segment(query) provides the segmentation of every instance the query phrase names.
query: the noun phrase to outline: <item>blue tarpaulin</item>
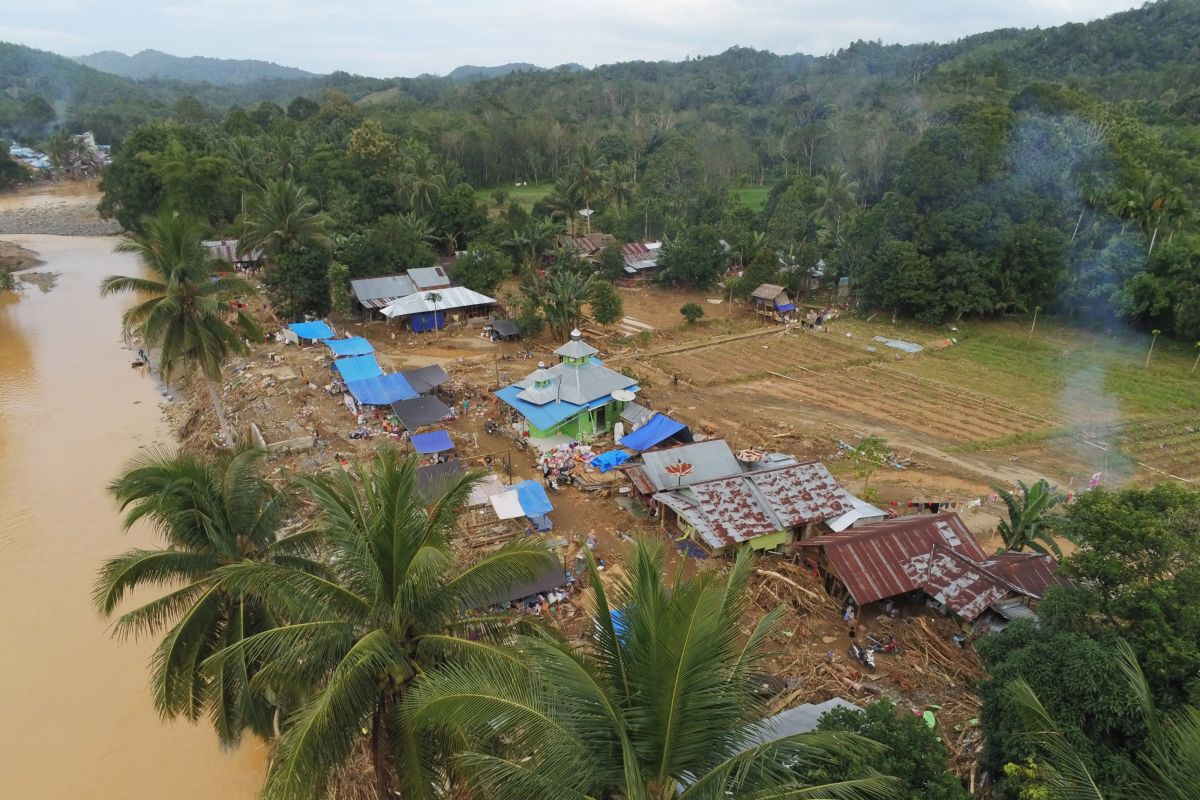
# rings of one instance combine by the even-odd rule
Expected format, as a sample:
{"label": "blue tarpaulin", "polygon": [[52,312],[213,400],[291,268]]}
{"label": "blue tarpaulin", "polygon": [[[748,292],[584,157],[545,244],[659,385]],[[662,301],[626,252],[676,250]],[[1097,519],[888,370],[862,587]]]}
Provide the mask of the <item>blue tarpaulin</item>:
{"label": "blue tarpaulin", "polygon": [[650,420],[636,430],[625,435],[619,444],[623,447],[639,450],[647,450],[685,429],[685,425],[660,413],[656,413]]}
{"label": "blue tarpaulin", "polygon": [[541,483],[531,480],[526,480],[513,487],[517,492],[520,504],[527,517],[543,516],[552,511],[553,507]]}
{"label": "blue tarpaulin", "polygon": [[442,452],[454,449],[453,443],[448,432],[444,429],[426,433],[411,435],[411,442],[418,453],[426,454]]}
{"label": "blue tarpaulin", "polygon": [[776,309],[780,312],[787,312],[795,310],[795,305],[789,302],[780,304],[781,303],[776,302]]}
{"label": "blue tarpaulin", "polygon": [[347,384],[354,381],[358,381],[383,375],[383,370],[379,365],[374,355],[364,355],[336,360],[333,364]]}
{"label": "blue tarpaulin", "polygon": [[352,337],[343,339],[327,339],[323,342],[328,346],[335,356],[339,357],[364,355],[374,353],[375,349],[368,340],[362,337]]}
{"label": "blue tarpaulin", "polygon": [[318,321],[294,323],[288,325],[288,328],[300,338],[314,340],[321,340],[335,337],[332,329],[323,321]]}
{"label": "blue tarpaulin", "polygon": [[416,398],[418,395],[400,373],[395,373],[346,382],[347,388],[358,403],[369,405],[390,405],[394,402]]}
{"label": "blue tarpaulin", "polygon": [[592,458],[590,464],[602,473],[607,472],[628,460],[629,454],[621,450],[612,450],[598,455]]}

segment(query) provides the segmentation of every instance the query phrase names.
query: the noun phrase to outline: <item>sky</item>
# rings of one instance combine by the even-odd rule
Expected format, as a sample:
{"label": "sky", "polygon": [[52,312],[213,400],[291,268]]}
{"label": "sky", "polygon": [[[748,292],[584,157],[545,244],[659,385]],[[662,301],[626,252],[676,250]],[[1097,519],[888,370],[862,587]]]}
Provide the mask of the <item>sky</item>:
{"label": "sky", "polygon": [[786,53],[826,54],[861,38],[889,43],[943,42],[1002,27],[1043,27],[1090,20],[1142,5],[1124,0],[605,0],[601,2],[522,0],[364,0],[336,3],[323,0],[157,0],[0,0],[0,39],[71,56],[112,49],[130,54],[150,48],[177,55],[261,59],[322,73],[337,70],[378,77],[413,76],[424,73],[443,74],[462,64],[493,65],[523,61],[545,66],[574,62],[587,66],[631,60],[676,60],[719,53],[735,45]]}

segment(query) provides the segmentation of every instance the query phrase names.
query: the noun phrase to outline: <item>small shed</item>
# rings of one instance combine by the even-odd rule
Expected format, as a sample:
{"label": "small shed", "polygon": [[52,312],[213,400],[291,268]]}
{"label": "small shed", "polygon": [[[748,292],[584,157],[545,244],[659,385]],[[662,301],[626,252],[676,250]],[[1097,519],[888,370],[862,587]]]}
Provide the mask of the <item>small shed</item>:
{"label": "small shed", "polygon": [[290,323],[285,330],[285,338],[290,338],[301,344],[315,344],[321,340],[333,338],[335,334],[329,325],[322,320],[317,321]]}
{"label": "small shed", "polygon": [[324,343],[330,350],[335,357],[342,357],[366,355],[374,353],[375,349],[367,339],[355,336],[341,339],[325,339]]}
{"label": "small shed", "polygon": [[783,319],[785,315],[795,311],[795,306],[783,286],[771,284],[762,284],[751,293],[751,297],[756,313],[778,319]]}
{"label": "small shed", "polygon": [[450,381],[450,377],[442,366],[436,364],[400,371],[403,376],[418,394],[427,394],[436,388]]}
{"label": "small shed", "polygon": [[493,342],[506,341],[511,341],[519,338],[519,330],[516,321],[507,319],[489,321],[484,327],[483,334]]}

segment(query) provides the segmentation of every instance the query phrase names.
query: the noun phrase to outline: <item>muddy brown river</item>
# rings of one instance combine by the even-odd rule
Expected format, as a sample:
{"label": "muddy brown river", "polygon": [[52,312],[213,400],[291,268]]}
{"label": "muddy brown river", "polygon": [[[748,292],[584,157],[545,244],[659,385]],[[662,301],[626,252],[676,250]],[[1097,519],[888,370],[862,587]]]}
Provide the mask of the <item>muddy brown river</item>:
{"label": "muddy brown river", "polygon": [[222,752],[208,726],[161,722],[152,705],[145,665],[154,641],[116,641],[91,606],[89,589],[102,559],[130,547],[153,545],[153,533],[144,527],[123,534],[117,512],[103,488],[140,448],[171,441],[158,409],[162,400],[152,379],[130,367],[130,355],[120,339],[119,319],[132,298],[99,299],[97,287],[104,274],[136,272],[132,258],[113,253],[114,238],[0,235],[37,252],[45,264],[36,270],[61,273],[56,285],[47,292],[26,285],[23,296],[0,296],[0,629],[5,634],[0,651],[0,795],[15,798],[236,799],[256,797],[265,762],[265,746],[252,738],[236,752]]}

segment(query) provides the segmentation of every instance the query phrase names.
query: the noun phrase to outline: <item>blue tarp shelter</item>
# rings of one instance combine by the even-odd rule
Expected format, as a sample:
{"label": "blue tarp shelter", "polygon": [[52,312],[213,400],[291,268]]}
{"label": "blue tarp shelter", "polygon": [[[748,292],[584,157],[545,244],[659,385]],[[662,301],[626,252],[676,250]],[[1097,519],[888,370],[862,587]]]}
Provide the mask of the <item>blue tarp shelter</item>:
{"label": "blue tarp shelter", "polygon": [[625,435],[620,442],[620,446],[642,451],[647,450],[685,429],[685,425],[660,413],[656,413],[643,425],[636,430]]}
{"label": "blue tarp shelter", "polygon": [[334,361],[333,365],[348,384],[352,382],[382,376],[383,372],[374,355],[365,355],[340,359]]}
{"label": "blue tarp shelter", "polygon": [[417,453],[428,454],[442,452],[454,449],[453,443],[448,432],[444,429],[421,434],[415,434],[411,436],[411,441]]}
{"label": "blue tarp shelter", "polygon": [[334,334],[333,330],[323,321],[319,321],[292,323],[287,327],[301,339],[318,340],[333,338]]}
{"label": "blue tarp shelter", "polygon": [[351,381],[347,381],[347,388],[358,403],[368,405],[390,405],[394,402],[416,398],[418,394],[408,383],[400,373],[383,375]]}
{"label": "blue tarp shelter", "polygon": [[375,349],[368,340],[362,337],[352,337],[343,339],[326,339],[324,342],[336,357],[357,356],[375,353]]}
{"label": "blue tarp shelter", "polygon": [[626,612],[624,608],[610,610],[610,616],[614,632],[618,638],[623,638],[628,631],[629,626],[626,620]]}
{"label": "blue tarp shelter", "polygon": [[792,311],[796,308],[794,304],[790,302],[780,303],[777,300],[775,304],[777,310],[784,313]]}
{"label": "blue tarp shelter", "polygon": [[521,507],[527,516],[531,518],[548,514],[553,508],[542,484],[532,480],[526,480],[513,487],[517,492]]}
{"label": "blue tarp shelter", "polygon": [[629,458],[629,454],[621,450],[612,450],[598,455],[592,458],[590,464],[602,473],[606,473],[615,467],[626,462]]}
{"label": "blue tarp shelter", "polygon": [[409,317],[410,324],[412,332],[424,332],[444,328],[444,312],[440,310],[436,311],[431,311],[415,314]]}

